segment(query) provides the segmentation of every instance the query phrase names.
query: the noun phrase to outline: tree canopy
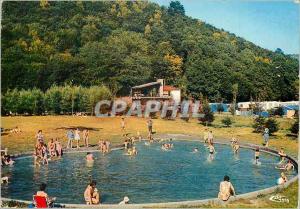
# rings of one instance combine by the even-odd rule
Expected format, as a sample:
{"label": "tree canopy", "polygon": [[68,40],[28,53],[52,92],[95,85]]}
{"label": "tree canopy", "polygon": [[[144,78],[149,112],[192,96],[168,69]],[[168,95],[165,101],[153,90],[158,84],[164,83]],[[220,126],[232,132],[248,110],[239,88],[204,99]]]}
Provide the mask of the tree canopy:
{"label": "tree canopy", "polygon": [[[296,99],[298,76],[298,60],[285,54],[282,50],[271,51],[258,47],[252,43],[223,30],[214,27],[200,20],[185,16],[184,7],[177,1],[171,2],[169,8],[161,7],[157,4],[143,1],[96,1],[56,2],[44,0],[40,2],[21,2],[7,1],[3,2],[2,28],[2,94],[11,89],[39,89],[45,92],[53,85],[63,86],[70,83],[87,87],[97,85],[107,85],[113,94],[120,95],[129,95],[130,87],[160,78],[164,78],[169,85],[173,85],[181,88],[184,96],[198,98],[203,95],[211,101],[218,101],[231,102],[235,96],[237,101],[258,100],[291,100]],[[237,96],[232,90],[233,83],[238,86]]]}

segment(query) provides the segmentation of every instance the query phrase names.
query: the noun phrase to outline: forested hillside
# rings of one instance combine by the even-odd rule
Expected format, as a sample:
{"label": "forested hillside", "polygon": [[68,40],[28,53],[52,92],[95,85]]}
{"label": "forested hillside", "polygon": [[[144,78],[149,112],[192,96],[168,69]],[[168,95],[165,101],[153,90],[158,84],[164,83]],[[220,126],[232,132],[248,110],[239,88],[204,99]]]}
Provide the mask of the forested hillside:
{"label": "forested hillside", "polygon": [[281,50],[271,51],[263,49],[241,38],[196,19],[185,16],[184,8],[177,2],[172,2],[169,7],[161,7],[155,3],[143,2],[104,1],[84,2],[52,2],[42,1],[40,2],[4,2],[2,18],[2,94],[9,89],[30,89],[36,87],[45,91],[53,85],[81,85],[85,87],[105,84],[115,95],[129,95],[130,87],[160,78],[166,79],[167,84],[178,86],[183,90],[184,96],[189,97],[199,98],[201,94],[208,97],[210,101],[232,102],[232,85],[238,84],[237,101],[256,100],[295,100],[298,84],[298,60],[284,54]]}

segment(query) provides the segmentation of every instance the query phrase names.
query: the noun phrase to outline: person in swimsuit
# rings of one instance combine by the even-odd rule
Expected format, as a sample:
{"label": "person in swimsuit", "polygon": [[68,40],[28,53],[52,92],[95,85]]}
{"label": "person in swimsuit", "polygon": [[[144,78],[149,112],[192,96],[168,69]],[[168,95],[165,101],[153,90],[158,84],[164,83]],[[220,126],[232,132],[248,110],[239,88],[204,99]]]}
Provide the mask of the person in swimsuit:
{"label": "person in swimsuit", "polygon": [[49,207],[53,207],[51,206],[55,203],[53,202],[57,199],[54,197],[49,197],[47,193],[45,192],[46,188],[47,185],[44,183],[43,182],[40,186],[40,190],[38,192],[37,190],[36,196],[45,197],[48,205]]}
{"label": "person in swimsuit", "polygon": [[284,173],[283,171],[281,174],[281,176],[278,180],[277,183],[280,185],[286,183],[288,180],[285,174]]}
{"label": "person in swimsuit", "polygon": [[43,144],[42,147],[42,160],[43,164],[48,164],[48,150],[46,144]]}
{"label": "person in swimsuit", "polygon": [[285,159],[286,155],[287,156],[285,152],[284,151],[283,147],[281,147],[280,151],[278,153],[279,157],[280,155],[280,160],[279,164],[283,163]]}
{"label": "person in swimsuit", "polygon": [[84,141],[86,147],[89,147],[89,130],[88,129],[84,129],[83,133],[83,137]]}
{"label": "person in swimsuit", "polygon": [[208,134],[209,132],[207,128],[206,127],[203,138],[204,139],[204,143],[208,143]]}
{"label": "person in swimsuit", "polygon": [[290,170],[294,170],[294,166],[291,161],[290,159],[286,165],[285,165],[284,169],[288,171]]}
{"label": "person in swimsuit", "polygon": [[213,144],[213,135],[212,131],[209,131],[208,134],[208,144],[214,145]]}
{"label": "person in swimsuit", "polygon": [[91,181],[91,182],[87,187],[84,193],[84,198],[86,202],[87,205],[89,205],[93,204],[93,197],[94,191],[96,188],[96,181]]}
{"label": "person in swimsuit", "polygon": [[56,145],[53,139],[53,137],[48,144],[49,151],[50,155],[50,157],[52,157],[56,156],[56,146],[54,145]]}
{"label": "person in swimsuit", "polygon": [[80,135],[80,130],[77,128],[75,131],[74,139],[76,140],[77,145],[77,149],[81,148],[79,147]]}
{"label": "person in swimsuit", "polygon": [[93,161],[94,161],[93,154],[89,152],[87,152],[86,159],[86,160],[90,162]]}
{"label": "person in swimsuit", "polygon": [[234,153],[238,153],[240,146],[237,141],[237,139],[233,145],[233,149]]}
{"label": "person in swimsuit", "polygon": [[255,152],[255,164],[258,164],[259,160],[259,158],[260,152],[258,147]]}
{"label": "person in swimsuit", "polygon": [[224,181],[221,182],[220,185],[219,189],[218,198],[222,200],[223,201],[227,201],[230,197],[230,196],[234,195],[235,197],[235,191],[233,186],[229,180],[231,179],[227,176],[224,176]]}
{"label": "person in swimsuit", "polygon": [[61,144],[58,139],[57,137],[55,141],[56,152],[56,156],[61,157],[63,154],[63,152]]}
{"label": "person in swimsuit", "polygon": [[44,143],[44,135],[42,134],[42,130],[39,130],[36,136],[37,142],[35,143]]}
{"label": "person in swimsuit", "polygon": [[209,159],[212,160],[214,159],[215,148],[214,147],[212,144],[209,144],[208,149],[209,147]]}

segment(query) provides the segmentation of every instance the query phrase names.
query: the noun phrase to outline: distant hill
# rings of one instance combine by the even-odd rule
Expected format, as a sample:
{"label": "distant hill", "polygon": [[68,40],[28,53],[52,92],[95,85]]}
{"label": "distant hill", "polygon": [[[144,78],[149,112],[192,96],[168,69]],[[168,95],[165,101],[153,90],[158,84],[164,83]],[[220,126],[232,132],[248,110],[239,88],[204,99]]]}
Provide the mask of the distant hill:
{"label": "distant hill", "polygon": [[291,57],[299,60],[299,54],[288,54],[290,55],[287,55]]}
{"label": "distant hill", "polygon": [[55,2],[43,0],[39,2],[3,2],[2,31],[2,93],[14,88],[25,89],[36,87],[45,90],[54,84],[59,85],[69,84],[87,86],[104,84],[110,88],[112,92],[118,95],[129,95],[130,87],[160,78],[166,79],[167,84],[181,87],[184,96],[198,98],[203,96],[212,101],[232,102],[232,84],[238,84],[237,101],[258,100],[294,100],[297,90],[298,60],[293,57],[263,49],[231,33],[216,28],[200,20],[185,16],[183,6],[178,2],[171,2],[170,7],[161,7],[157,4],[148,2],[100,1]]}

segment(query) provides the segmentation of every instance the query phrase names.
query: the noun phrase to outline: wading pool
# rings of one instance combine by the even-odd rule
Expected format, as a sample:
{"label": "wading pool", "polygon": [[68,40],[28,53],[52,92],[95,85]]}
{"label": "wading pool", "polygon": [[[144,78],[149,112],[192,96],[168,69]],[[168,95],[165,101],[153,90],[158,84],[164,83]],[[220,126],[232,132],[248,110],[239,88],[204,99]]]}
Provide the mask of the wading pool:
{"label": "wading pool", "polygon": [[[153,203],[179,201],[204,199],[217,197],[220,182],[225,174],[229,176],[237,194],[247,193],[276,185],[276,181],[280,176],[280,170],[275,169],[280,157],[261,152],[260,159],[261,165],[253,165],[254,150],[241,148],[238,154],[234,154],[230,146],[215,144],[216,153],[214,159],[210,159],[208,150],[203,143],[195,141],[173,141],[174,147],[169,151],[163,151],[160,143],[155,143],[148,146],[143,142],[136,144],[138,155],[133,157],[125,155],[123,150],[116,150],[106,155],[94,151],[95,160],[93,164],[87,164],[85,158],[86,153],[69,153],[64,155],[62,159],[50,161],[48,165],[37,167],[33,166],[33,158],[31,157],[17,159],[13,167],[3,167],[2,172],[3,176],[9,175],[10,179],[9,184],[2,184],[1,191],[3,197],[26,200],[32,200],[32,196],[37,190],[40,183],[45,182],[47,186],[47,194],[57,197],[57,202],[62,203],[84,204],[83,193],[91,178],[97,181],[97,187],[101,194],[102,203],[118,203],[127,195],[132,203]],[[293,171],[286,174],[289,179],[297,174]],[[192,153],[194,147],[199,149],[199,153]]]}

